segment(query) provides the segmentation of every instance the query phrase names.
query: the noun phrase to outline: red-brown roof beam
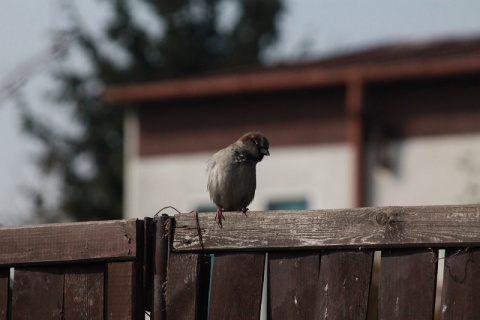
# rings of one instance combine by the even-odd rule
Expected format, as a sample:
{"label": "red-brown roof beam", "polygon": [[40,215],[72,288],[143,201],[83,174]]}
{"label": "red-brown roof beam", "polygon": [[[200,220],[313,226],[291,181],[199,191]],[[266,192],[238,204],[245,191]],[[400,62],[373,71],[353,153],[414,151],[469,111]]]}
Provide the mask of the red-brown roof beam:
{"label": "red-brown roof beam", "polygon": [[375,64],[375,62],[356,66],[328,68],[316,67],[292,67],[279,70],[273,69],[265,69],[249,73],[216,75],[204,77],[132,85],[112,86],[106,88],[103,95],[103,99],[113,102],[143,102],[157,100],[186,99],[213,96],[243,94],[284,90],[289,90],[327,86],[344,85],[352,79],[358,79],[364,83],[419,78],[423,78],[480,72],[480,58],[478,54],[469,56],[424,60],[420,59],[415,61]]}

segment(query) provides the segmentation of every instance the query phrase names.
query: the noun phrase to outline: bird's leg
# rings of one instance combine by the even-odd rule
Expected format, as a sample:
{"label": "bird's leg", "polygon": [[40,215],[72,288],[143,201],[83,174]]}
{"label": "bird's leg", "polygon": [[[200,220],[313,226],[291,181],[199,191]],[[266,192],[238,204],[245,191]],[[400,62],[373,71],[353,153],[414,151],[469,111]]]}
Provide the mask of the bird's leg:
{"label": "bird's leg", "polygon": [[250,210],[246,207],[242,207],[241,212],[246,216],[247,216],[247,212]]}
{"label": "bird's leg", "polygon": [[223,214],[223,209],[219,207],[216,212],[215,219],[215,220],[218,224],[221,228],[222,226],[222,220],[225,220],[225,218]]}

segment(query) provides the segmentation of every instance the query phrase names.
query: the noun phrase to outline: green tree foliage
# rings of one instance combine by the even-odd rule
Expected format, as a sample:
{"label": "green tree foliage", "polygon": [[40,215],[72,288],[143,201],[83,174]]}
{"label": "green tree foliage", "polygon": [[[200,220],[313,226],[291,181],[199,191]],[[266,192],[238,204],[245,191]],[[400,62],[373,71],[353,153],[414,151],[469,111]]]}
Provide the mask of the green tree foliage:
{"label": "green tree foliage", "polygon": [[[111,17],[99,36],[89,32],[75,8],[66,8],[73,28],[61,32],[75,39],[68,53],[79,54],[88,61],[89,71],[78,70],[70,66],[68,54],[55,70],[54,76],[58,84],[52,95],[55,104],[64,108],[71,108],[74,119],[80,129],[74,135],[61,132],[49,122],[24,111],[24,128],[44,145],[44,152],[39,155],[38,162],[43,173],[57,177],[61,191],[58,208],[46,208],[41,193],[37,190],[34,196],[38,214],[48,221],[68,218],[74,220],[96,220],[120,218],[122,213],[123,172],[123,119],[125,107],[111,105],[99,99],[101,88],[110,85],[137,83],[199,74],[223,68],[260,64],[263,51],[277,40],[277,19],[283,8],[281,0],[145,0],[139,1],[113,0],[108,2],[98,1],[103,5],[110,6]],[[133,15],[138,4],[144,6],[159,22],[160,30],[154,34],[148,30],[146,23]]]}

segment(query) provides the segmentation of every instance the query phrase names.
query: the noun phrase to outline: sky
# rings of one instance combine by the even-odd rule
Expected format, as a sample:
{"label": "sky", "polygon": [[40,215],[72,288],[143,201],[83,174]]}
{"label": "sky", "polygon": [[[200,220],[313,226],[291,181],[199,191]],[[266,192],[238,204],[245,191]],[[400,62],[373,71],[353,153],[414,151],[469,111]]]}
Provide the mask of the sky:
{"label": "sky", "polygon": [[[43,178],[36,169],[33,159],[40,147],[22,133],[20,115],[12,98],[18,91],[30,103],[36,112],[47,116],[55,125],[66,128],[74,125],[68,114],[68,107],[52,108],[50,103],[45,97],[49,88],[55,86],[49,75],[49,70],[56,65],[48,54],[52,41],[52,31],[69,24],[61,8],[69,2],[62,0],[0,0],[0,193],[0,224],[12,225],[26,222],[31,210],[27,189],[34,188],[45,190],[49,201],[55,201],[59,193],[54,181]],[[390,43],[418,42],[453,37],[480,37],[480,1],[464,0],[431,0],[417,1],[395,0],[287,0],[286,11],[279,19],[281,36],[277,45],[270,49],[266,57],[267,61],[272,64],[281,61],[298,61]],[[82,20],[92,32],[99,29],[103,22],[109,15],[103,0],[82,0],[75,3],[82,15]],[[148,8],[142,7],[138,14],[138,18],[148,20]],[[80,56],[72,63],[79,68],[85,67]],[[159,23],[148,21],[153,33],[159,28]]]}

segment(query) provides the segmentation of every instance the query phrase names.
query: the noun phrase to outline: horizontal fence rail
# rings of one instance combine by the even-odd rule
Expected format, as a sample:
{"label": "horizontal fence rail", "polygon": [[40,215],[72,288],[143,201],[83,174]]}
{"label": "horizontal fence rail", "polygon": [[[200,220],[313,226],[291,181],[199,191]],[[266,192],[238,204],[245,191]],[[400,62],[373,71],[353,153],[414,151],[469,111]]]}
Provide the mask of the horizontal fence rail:
{"label": "horizontal fence rail", "polygon": [[222,229],[214,222],[214,213],[188,214],[177,214],[171,227],[173,236],[172,242],[174,251],[181,252],[256,251],[298,249],[308,250],[317,249],[368,249],[421,247],[430,248],[480,245],[480,206],[470,205],[464,206],[384,207],[351,209],[292,211],[249,212],[245,215],[238,212],[226,212]]}
{"label": "horizontal fence rail", "polygon": [[88,222],[80,223],[64,223],[11,228],[0,228],[0,265],[7,265],[12,266],[44,263],[77,262],[99,260],[134,260],[137,254],[137,220],[122,220],[120,221]]}

